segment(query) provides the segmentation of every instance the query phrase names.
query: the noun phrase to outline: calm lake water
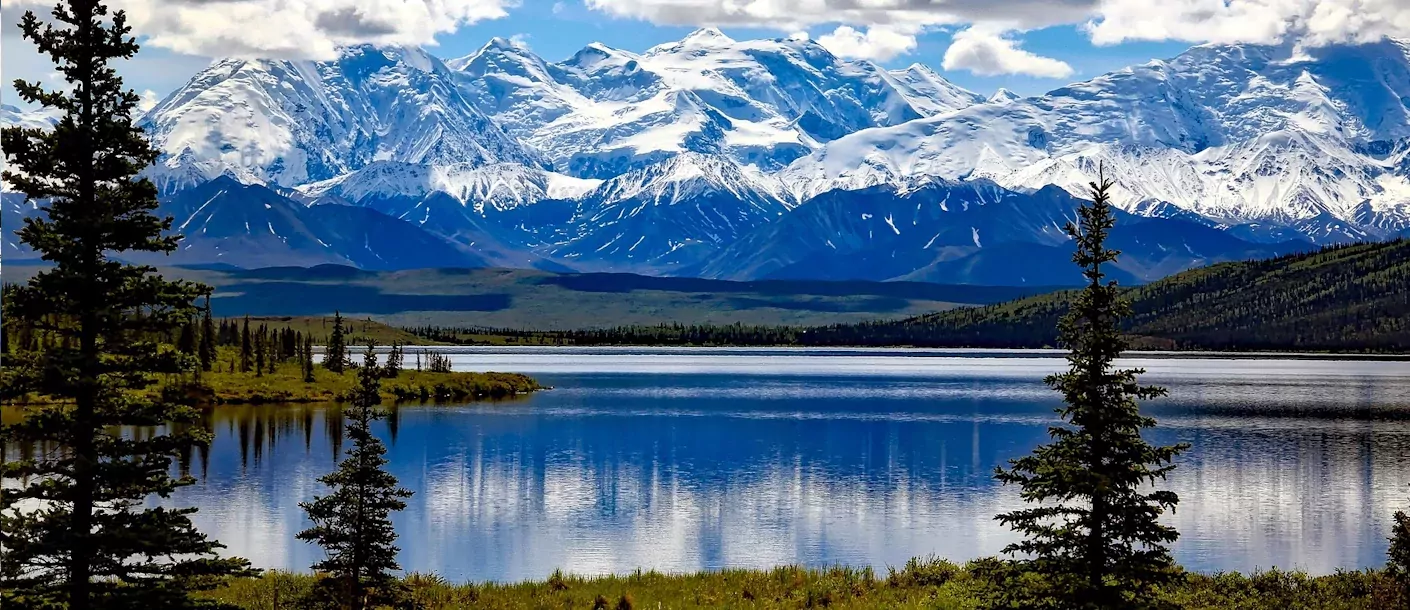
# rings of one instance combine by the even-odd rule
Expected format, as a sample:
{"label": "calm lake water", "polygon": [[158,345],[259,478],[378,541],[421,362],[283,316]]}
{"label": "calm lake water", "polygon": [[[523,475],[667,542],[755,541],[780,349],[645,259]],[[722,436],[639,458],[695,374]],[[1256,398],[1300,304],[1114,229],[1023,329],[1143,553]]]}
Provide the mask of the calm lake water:
{"label": "calm lake water", "polygon": [[[675,571],[796,564],[896,566],[912,556],[935,554],[957,560],[995,554],[1014,537],[991,517],[1019,505],[1015,489],[998,486],[991,477],[994,468],[1044,442],[1057,400],[1040,379],[1065,365],[1058,354],[920,351],[452,349],[457,369],[525,372],[556,388],[515,402],[461,406],[400,406],[377,430],[388,444],[392,472],[415,494],[396,520],[404,569],[438,572],[453,580],[515,580],[546,577],[555,567],[578,573],[624,572],[639,568]],[[1182,498],[1172,522],[1183,535],[1174,548],[1179,562],[1200,571],[1295,567],[1318,573],[1383,564],[1391,512],[1410,507],[1410,362],[1136,357],[1127,362],[1148,368],[1147,380],[1169,386],[1171,397],[1148,404],[1161,423],[1153,440],[1193,444],[1168,483]],[[202,481],[174,496],[174,503],[199,506],[198,525],[259,567],[306,569],[322,552],[293,538],[307,523],[298,504],[323,490],[315,479],[331,469],[339,449],[336,406],[223,407],[210,414],[217,440],[193,468]]]}

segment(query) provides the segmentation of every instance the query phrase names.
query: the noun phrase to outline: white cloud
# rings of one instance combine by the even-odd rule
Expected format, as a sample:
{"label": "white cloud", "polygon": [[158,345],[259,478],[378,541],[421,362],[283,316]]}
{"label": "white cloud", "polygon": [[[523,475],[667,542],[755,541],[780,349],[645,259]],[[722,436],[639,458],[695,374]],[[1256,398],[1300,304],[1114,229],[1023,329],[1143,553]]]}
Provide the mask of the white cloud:
{"label": "white cloud", "polygon": [[1156,3],[1133,0],[1104,0],[1087,25],[1092,41],[1098,44],[1113,44],[1131,40],[1171,40],[1224,43],[1242,42],[1271,44],[1291,40],[1309,46],[1347,42],[1369,42],[1387,36],[1410,36],[1410,3],[1405,0],[1166,0]]}
{"label": "white cloud", "polygon": [[146,89],[140,94],[141,98],[136,109],[141,113],[145,113],[157,105],[161,99],[159,95],[154,91],[150,89]]}
{"label": "white cloud", "polygon": [[[505,16],[515,0],[110,0],[111,8],[126,10],[135,33],[148,38],[142,44],[168,49],[179,53],[211,57],[245,57],[329,59],[337,56],[338,46],[362,43],[414,45],[434,45],[436,35],[451,32],[471,23]],[[53,0],[15,0],[14,4],[7,2],[7,8],[20,4],[37,7],[41,13]]]}
{"label": "white cloud", "polygon": [[[812,26],[834,24],[851,28],[846,42],[861,47],[865,40],[856,30],[881,26],[895,32],[917,32],[924,28],[945,25],[976,27],[989,32],[1018,32],[1058,25],[1082,25],[1097,45],[1136,40],[1176,40],[1188,42],[1236,42],[1273,43],[1291,40],[1308,46],[1337,42],[1364,42],[1387,36],[1410,36],[1410,0],[1142,0],[585,0],[587,7],[612,15],[671,25],[729,25],[771,28],[787,32]],[[842,39],[838,31],[830,35]]]}
{"label": "white cloud", "polygon": [[1027,29],[1065,23],[1081,23],[1089,17],[1099,0],[584,0],[588,7],[619,17],[643,19],[658,24],[685,25],[754,26],[780,29],[786,31],[816,25],[833,23],[857,27],[878,25],[914,31],[926,26],[969,23],[980,21],[1006,24],[1008,28]]}
{"label": "white cloud", "polygon": [[553,4],[551,10],[552,14],[557,15],[564,11],[566,7],[564,3],[560,1]]}
{"label": "white cloud", "polygon": [[531,35],[527,33],[517,33],[509,37],[510,42],[516,46],[526,49],[531,49],[528,42],[531,37]]}
{"label": "white cloud", "polygon": [[862,32],[850,26],[838,26],[834,32],[817,37],[817,42],[834,54],[843,57],[886,61],[915,49],[917,43],[915,34],[881,26],[873,26]]}
{"label": "white cloud", "polygon": [[1041,56],[1019,48],[1016,41],[996,32],[972,27],[955,34],[951,45],[944,55],[942,67],[947,70],[966,70],[981,75],[1019,74],[1049,78],[1065,78],[1073,74],[1071,66],[1059,60]]}

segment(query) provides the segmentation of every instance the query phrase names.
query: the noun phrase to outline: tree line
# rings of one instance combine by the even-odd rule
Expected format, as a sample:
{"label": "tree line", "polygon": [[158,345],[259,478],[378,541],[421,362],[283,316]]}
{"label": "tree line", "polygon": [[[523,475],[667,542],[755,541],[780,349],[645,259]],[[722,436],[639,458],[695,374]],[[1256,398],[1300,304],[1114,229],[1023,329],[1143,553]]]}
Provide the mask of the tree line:
{"label": "tree line", "polygon": [[[1410,350],[1410,240],[1400,239],[1386,242],[1332,245],[1315,252],[1264,260],[1226,263],[1184,272],[1147,285],[1121,288],[1123,297],[1132,303],[1132,312],[1119,326],[1136,347],[1193,350],[1292,350],[1401,353]],[[1081,291],[1067,290],[988,306],[960,308],[902,319],[803,327],[733,324],[722,325],[669,323],[575,330],[551,330],[423,326],[404,329],[428,340],[450,343],[470,343],[497,340],[509,343],[594,346],[601,345],[797,346],[826,347],[1039,348],[1060,346],[1058,324]]]}

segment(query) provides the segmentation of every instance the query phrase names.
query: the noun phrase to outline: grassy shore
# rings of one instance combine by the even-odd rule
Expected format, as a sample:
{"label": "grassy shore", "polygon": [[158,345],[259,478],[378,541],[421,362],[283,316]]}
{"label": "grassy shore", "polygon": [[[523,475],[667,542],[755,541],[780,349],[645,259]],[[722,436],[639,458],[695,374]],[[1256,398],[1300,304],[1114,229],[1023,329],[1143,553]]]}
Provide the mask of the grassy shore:
{"label": "grassy shore", "polygon": [[[249,373],[214,372],[203,374],[199,382],[185,386],[200,403],[222,404],[303,403],[337,401],[345,399],[357,385],[356,368],[340,374],[316,366],[314,383],[305,383],[296,363],[279,366],[276,372],[257,377]],[[382,379],[382,394],[386,401],[454,401],[510,398],[542,389],[535,379],[521,374],[457,372],[444,373],[410,370],[403,370],[397,377]]]}
{"label": "grassy shore", "polygon": [[[652,572],[586,578],[554,574],[545,580],[512,584],[453,585],[440,578],[412,574],[404,580],[415,607],[426,610],[475,609],[579,609],[642,610],[699,608],[760,609],[832,608],[861,610],[922,609],[963,610],[981,608],[1004,586],[985,574],[997,563],[988,560],[960,566],[940,559],[914,560],[881,576],[870,569],[837,568],[818,570],[786,566],[769,570],[731,570],[675,575]],[[1397,584],[1382,571],[1367,570],[1315,577],[1296,572],[1272,571],[1251,574],[1186,574],[1179,584],[1163,592],[1164,600],[1186,610],[1388,610],[1401,607]],[[206,596],[252,610],[296,607],[295,601],[310,590],[316,579],[312,575],[271,572],[260,578],[239,580]]]}
{"label": "grassy shore", "polygon": [[[165,379],[151,390],[170,392],[196,403],[217,405],[232,404],[306,403],[343,401],[358,384],[355,366],[340,374],[316,365],[313,383],[305,383],[299,363],[292,361],[279,364],[274,372],[261,375],[230,370],[230,362],[235,356],[234,350],[222,348],[214,370],[196,376]],[[396,377],[384,378],[381,384],[384,401],[400,401],[445,402],[512,398],[543,389],[534,378],[517,373],[437,372],[414,370],[414,356],[411,356],[413,369],[401,371]],[[49,404],[49,398],[31,394],[4,404],[26,405]]]}

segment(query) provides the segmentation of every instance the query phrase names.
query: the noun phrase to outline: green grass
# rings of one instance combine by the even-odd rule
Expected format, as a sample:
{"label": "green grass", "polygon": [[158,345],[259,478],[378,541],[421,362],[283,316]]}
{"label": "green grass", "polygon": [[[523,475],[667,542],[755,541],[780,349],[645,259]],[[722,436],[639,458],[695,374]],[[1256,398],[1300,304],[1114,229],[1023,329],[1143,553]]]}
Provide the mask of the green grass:
{"label": "green grass", "polygon": [[[556,572],[545,580],[516,583],[452,584],[439,577],[413,574],[403,580],[416,607],[426,610],[475,609],[685,609],[708,608],[761,610],[806,608],[967,610],[980,608],[995,596],[1000,586],[977,567],[995,564],[990,560],[961,565],[933,558],[914,561],[881,575],[868,568],[811,569],[784,566],[768,570],[730,570],[684,574],[650,572],[592,577],[566,576]],[[1186,573],[1179,583],[1162,592],[1163,599],[1187,610],[1389,610],[1400,607],[1397,585],[1380,570],[1354,571],[1319,577],[1277,570],[1246,575],[1227,573],[1209,575]],[[288,607],[314,586],[316,576],[272,571],[257,579],[239,579],[207,596],[251,610]]]}
{"label": "green grass", "polygon": [[[305,383],[298,361],[281,362],[273,373],[257,374],[231,371],[231,365],[238,356],[235,348],[221,347],[213,371],[194,376],[165,379],[151,390],[174,392],[202,405],[337,402],[349,396],[358,383],[355,366],[339,374],[328,370],[319,364],[315,365],[314,383]],[[484,372],[455,372],[443,373],[415,370],[415,355],[408,353],[405,365],[413,368],[402,370],[397,377],[382,379],[382,397],[387,401],[461,401],[510,398],[543,389],[533,377],[515,373]],[[6,403],[34,405],[50,403],[44,396],[29,395]]]}
{"label": "green grass", "polygon": [[[357,385],[355,368],[340,374],[329,371],[320,366],[315,367],[315,383],[305,383],[297,363],[281,364],[275,373],[257,377],[252,373],[211,372],[202,375],[199,388],[192,388],[194,394],[203,402],[214,404],[300,403],[340,401],[346,398]],[[426,371],[404,370],[397,377],[382,379],[382,393],[385,400],[415,400],[454,401],[508,398],[529,393],[542,388],[532,377],[513,373],[483,373],[463,372],[435,373]]]}

